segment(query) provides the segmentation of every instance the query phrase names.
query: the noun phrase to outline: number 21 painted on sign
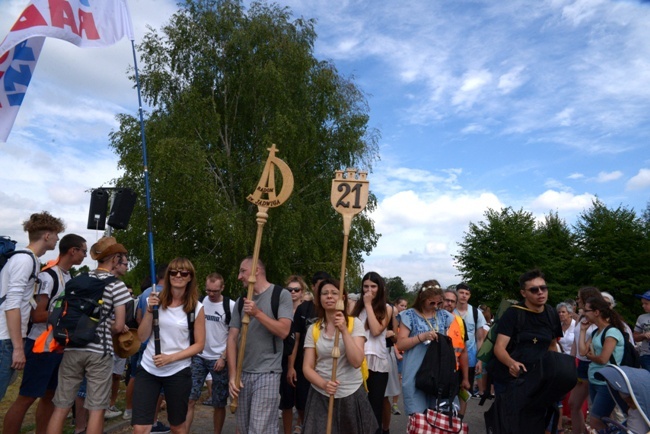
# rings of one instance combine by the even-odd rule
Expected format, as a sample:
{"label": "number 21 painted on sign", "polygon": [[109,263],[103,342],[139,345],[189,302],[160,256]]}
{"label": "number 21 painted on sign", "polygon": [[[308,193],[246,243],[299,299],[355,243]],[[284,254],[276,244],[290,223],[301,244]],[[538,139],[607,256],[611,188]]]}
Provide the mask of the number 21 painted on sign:
{"label": "number 21 painted on sign", "polygon": [[336,204],[336,208],[340,207],[345,208],[350,208],[350,202],[345,200],[352,192],[354,195],[354,204],[352,208],[358,209],[362,208],[360,203],[362,183],[355,183],[354,187],[350,187],[350,184],[346,183],[340,183],[337,188],[339,192],[343,192],[343,194],[338,200]]}

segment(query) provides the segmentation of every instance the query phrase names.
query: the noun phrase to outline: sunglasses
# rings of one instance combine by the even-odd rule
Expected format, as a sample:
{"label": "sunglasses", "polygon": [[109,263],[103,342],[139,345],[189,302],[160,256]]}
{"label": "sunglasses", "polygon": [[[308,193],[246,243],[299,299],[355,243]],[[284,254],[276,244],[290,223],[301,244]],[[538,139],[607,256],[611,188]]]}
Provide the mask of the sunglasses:
{"label": "sunglasses", "polygon": [[548,290],[548,286],[546,285],[542,285],[538,286],[534,286],[527,289],[531,292],[531,293],[536,294],[541,291],[541,292],[545,292]]}
{"label": "sunglasses", "polygon": [[189,277],[191,273],[189,271],[179,270],[171,270],[170,269],[169,274],[171,277],[176,277],[180,275],[183,278]]}
{"label": "sunglasses", "polygon": [[303,289],[299,287],[298,288],[294,287],[293,287],[287,287],[286,289],[291,292],[299,292]]}

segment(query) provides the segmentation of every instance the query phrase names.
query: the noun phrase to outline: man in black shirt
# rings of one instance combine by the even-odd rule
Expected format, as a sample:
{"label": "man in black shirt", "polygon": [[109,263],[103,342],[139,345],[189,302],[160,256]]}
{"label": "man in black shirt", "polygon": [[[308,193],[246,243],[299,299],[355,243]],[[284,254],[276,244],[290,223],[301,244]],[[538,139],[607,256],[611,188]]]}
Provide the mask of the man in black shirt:
{"label": "man in black shirt", "polygon": [[559,389],[574,387],[575,379],[570,387],[571,379],[559,378],[557,389],[549,390],[548,384],[555,379],[546,376],[565,373],[554,368],[564,366],[557,358],[557,339],[563,336],[560,320],[554,308],[546,304],[548,300],[548,288],[541,270],[533,270],[520,275],[519,282],[523,302],[510,307],[499,320],[497,327],[497,337],[494,347],[494,358],[487,369],[493,379],[497,398],[495,404],[500,420],[506,421],[508,431],[513,433],[526,432],[533,434],[543,433],[553,414],[557,414],[556,401],[562,396],[552,399],[546,397],[557,395]]}
{"label": "man in black shirt", "polygon": [[[305,407],[310,386],[309,382],[304,376],[302,369],[304,350],[305,335],[309,326],[317,319],[315,308],[316,297],[314,300],[306,301],[302,303],[298,306],[294,315],[293,325],[295,334],[295,343],[293,351],[289,357],[287,378],[290,385],[296,388],[296,393],[295,406],[298,412],[298,419],[297,424],[301,427],[303,419]],[[312,286],[312,290],[315,294],[315,289],[321,281],[331,277],[329,274],[323,271],[320,271],[315,273],[311,280]]]}

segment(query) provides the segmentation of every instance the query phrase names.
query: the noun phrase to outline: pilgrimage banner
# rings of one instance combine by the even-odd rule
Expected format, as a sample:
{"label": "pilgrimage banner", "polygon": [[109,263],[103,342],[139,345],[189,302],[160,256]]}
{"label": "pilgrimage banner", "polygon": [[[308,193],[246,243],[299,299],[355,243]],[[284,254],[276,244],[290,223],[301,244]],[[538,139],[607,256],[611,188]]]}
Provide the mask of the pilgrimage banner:
{"label": "pilgrimage banner", "polygon": [[0,142],[6,142],[19,110],[32,77],[46,37],[50,37],[65,40],[79,47],[104,47],[114,44],[125,36],[133,40],[132,24],[126,0],[32,0],[21,14],[0,46]]}

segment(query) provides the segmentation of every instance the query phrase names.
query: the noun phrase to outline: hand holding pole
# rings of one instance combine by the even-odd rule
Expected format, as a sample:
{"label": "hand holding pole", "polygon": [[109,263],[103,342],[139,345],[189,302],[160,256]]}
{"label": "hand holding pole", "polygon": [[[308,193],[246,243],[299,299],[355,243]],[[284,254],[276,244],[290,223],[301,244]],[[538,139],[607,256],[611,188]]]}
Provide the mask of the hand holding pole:
{"label": "hand holding pole", "polygon": [[[288,165],[283,161],[275,156],[277,150],[274,143],[268,150],[269,154],[262,175],[254,193],[248,196],[247,200],[258,206],[258,211],[256,215],[257,227],[251,270],[248,282],[247,300],[252,300],[254,293],[254,288],[256,281],[257,263],[259,259],[263,229],[268,217],[268,209],[277,207],[284,203],[292,193],[294,182],[292,173]],[[248,328],[250,321],[249,315],[245,312],[241,320],[242,325],[237,356],[237,365],[235,383],[238,387],[241,383],[241,378]],[[279,169],[282,180],[282,189],[276,195],[275,174],[275,168]],[[238,398],[234,397],[230,406],[231,412],[235,413],[238,403]]]}
{"label": "hand holding pole", "polygon": [[[345,177],[343,170],[337,170],[332,184],[331,195],[331,203],[335,210],[343,216],[343,235],[344,233],[340,281],[340,294],[345,297],[345,279],[349,234],[351,226],[352,218],[366,207],[369,193],[369,182],[367,179],[367,172],[349,168],[347,168]],[[332,381],[336,381],[336,375],[338,360],[340,356],[339,343],[340,332],[337,327],[335,333],[334,346],[332,352],[332,373],[331,377]],[[326,433],[331,434],[334,402],[334,395],[330,395],[329,399],[328,414]],[[341,298],[337,303],[336,309],[340,311],[344,310],[343,300]]]}

